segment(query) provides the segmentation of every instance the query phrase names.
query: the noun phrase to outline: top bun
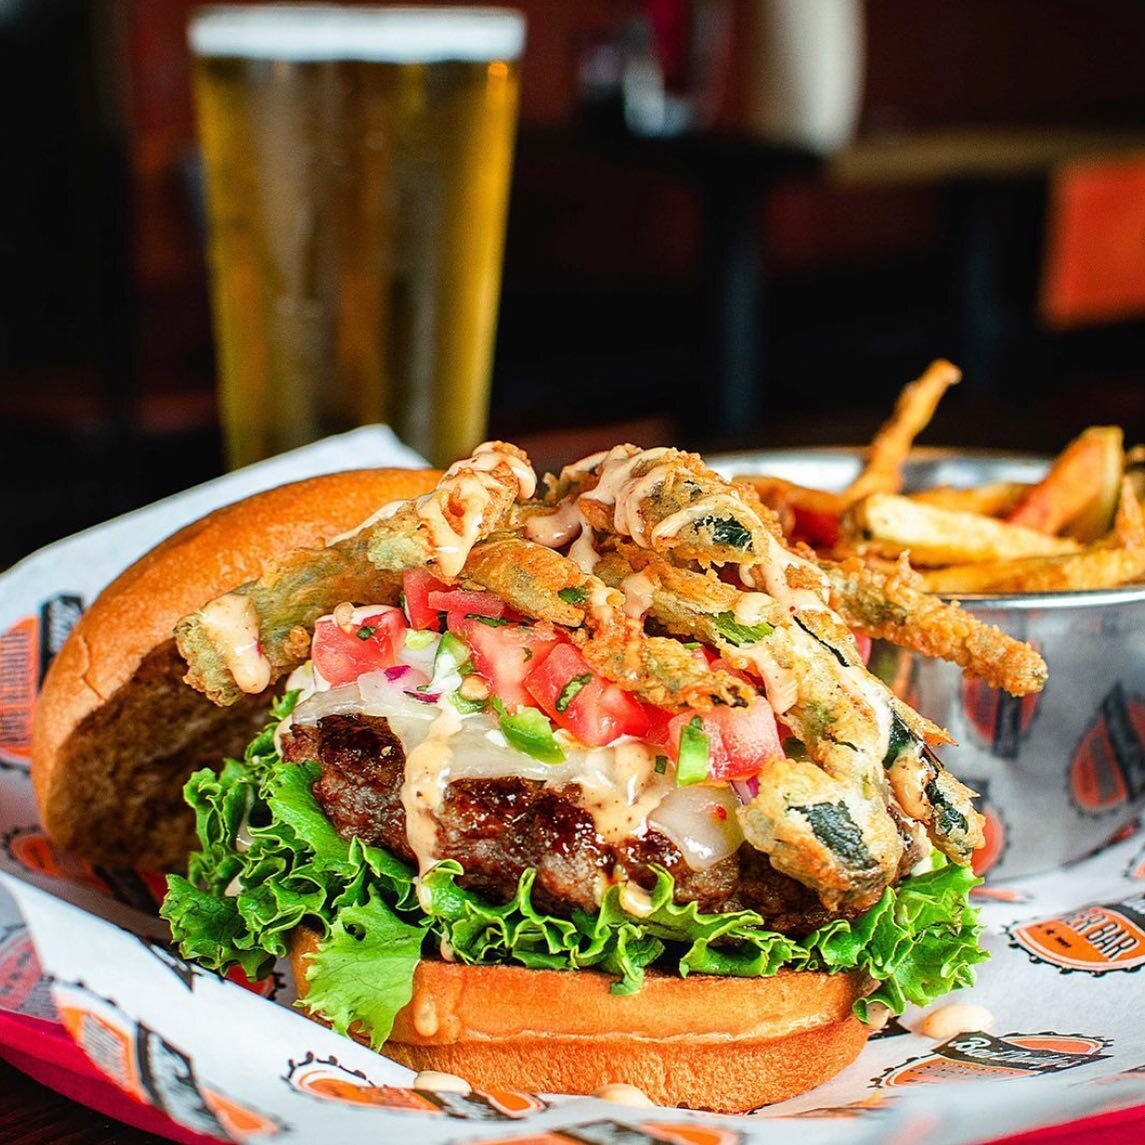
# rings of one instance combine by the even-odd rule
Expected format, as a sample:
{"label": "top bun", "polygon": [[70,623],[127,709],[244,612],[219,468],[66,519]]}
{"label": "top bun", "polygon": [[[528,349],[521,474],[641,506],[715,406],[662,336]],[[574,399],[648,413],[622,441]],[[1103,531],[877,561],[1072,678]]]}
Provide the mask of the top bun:
{"label": "top bun", "polygon": [[364,469],[311,478],[251,496],[188,525],[150,551],[107,586],[78,623],[50,667],[37,703],[32,752],[32,776],[44,828],[53,840],[77,856],[104,864],[158,869],[181,865],[194,842],[193,816],[182,800],[182,787],[191,772],[241,751],[263,721],[271,695],[247,696],[230,708],[220,708],[181,682],[186,669],[171,635],[177,621],[213,598],[257,577],[277,558],[294,549],[321,547],[331,538],[356,526],[386,502],[414,497],[432,489],[441,474],[434,470]]}

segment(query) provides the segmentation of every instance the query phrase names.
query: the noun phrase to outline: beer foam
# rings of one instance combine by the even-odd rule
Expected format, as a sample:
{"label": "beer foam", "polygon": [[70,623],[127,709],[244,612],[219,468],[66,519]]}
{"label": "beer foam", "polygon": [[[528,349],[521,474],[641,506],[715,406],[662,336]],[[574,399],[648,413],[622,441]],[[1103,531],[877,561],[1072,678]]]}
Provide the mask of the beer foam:
{"label": "beer foam", "polygon": [[507,9],[458,8],[343,8],[291,5],[278,7],[208,9],[191,19],[188,36],[193,53],[202,56],[313,62],[339,60],[397,63],[430,63],[450,60],[472,62],[517,59],[524,44],[525,24],[523,14]]}

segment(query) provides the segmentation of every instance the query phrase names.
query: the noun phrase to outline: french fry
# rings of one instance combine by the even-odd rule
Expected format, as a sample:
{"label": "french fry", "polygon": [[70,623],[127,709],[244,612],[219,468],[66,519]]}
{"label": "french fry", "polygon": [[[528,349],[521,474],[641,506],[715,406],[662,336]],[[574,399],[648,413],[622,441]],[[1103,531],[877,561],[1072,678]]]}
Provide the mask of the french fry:
{"label": "french fry", "polygon": [[1009,522],[1049,534],[1059,533],[1068,526],[1071,535],[1084,542],[1093,541],[1108,531],[1117,501],[1123,466],[1123,437],[1121,429],[1116,427],[1090,427],[1072,441],[1058,457],[1047,474],[1008,516]]}
{"label": "french fry", "polygon": [[944,595],[1060,592],[1113,587],[1145,578],[1145,544],[1110,548],[1092,547],[1082,552],[1064,555],[954,566],[922,573],[928,591]]}
{"label": "french fry", "polygon": [[1137,494],[1133,479],[1127,475],[1122,478],[1112,534],[1109,539],[1114,545],[1131,546],[1145,546],[1145,511]]}
{"label": "french fry", "polygon": [[1135,498],[1140,502],[1145,502],[1145,446],[1137,445],[1126,451],[1124,462],[1124,476],[1130,481]]}
{"label": "french fry", "polygon": [[977,514],[936,508],[899,495],[878,493],[851,507],[843,517],[843,535],[863,551],[893,558],[907,551],[913,564],[925,566],[955,565],[1004,560],[1039,555],[1067,554],[1078,551],[1078,543],[1068,538],[1051,537],[1037,531]]}
{"label": "french fry", "polygon": [[871,444],[864,469],[841,496],[846,504],[852,504],[875,492],[898,492],[902,485],[902,466],[910,451],[914,439],[930,422],[939,401],[947,389],[961,380],[961,372],[950,362],[940,359],[931,363],[923,375],[906,386],[900,394],[891,417],[880,429]]}
{"label": "french fry", "polygon": [[1013,482],[994,482],[966,488],[957,488],[950,486],[941,486],[909,493],[911,500],[947,510],[976,513],[991,517],[1003,517],[1009,514],[1022,500],[1033,486],[1027,483]]}

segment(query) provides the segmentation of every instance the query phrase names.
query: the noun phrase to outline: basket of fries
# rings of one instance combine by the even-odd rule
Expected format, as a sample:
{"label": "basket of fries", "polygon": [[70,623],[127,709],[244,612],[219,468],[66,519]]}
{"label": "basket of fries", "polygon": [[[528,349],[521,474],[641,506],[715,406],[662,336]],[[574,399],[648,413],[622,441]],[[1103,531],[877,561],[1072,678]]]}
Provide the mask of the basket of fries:
{"label": "basket of fries", "polygon": [[[994,881],[1053,868],[1091,853],[1117,837],[1145,806],[1145,448],[1125,449],[1120,428],[1088,427],[1057,458],[911,447],[945,391],[960,375],[948,362],[936,362],[901,394],[893,415],[869,447],[751,453],[721,457],[719,471],[746,480],[778,514],[786,532],[870,583],[862,627],[883,637],[871,647],[871,668],[922,713],[947,729],[957,742],[957,773],[980,792],[988,837],[974,864]],[[983,651],[926,602],[954,599],[966,612],[1037,648],[1050,670],[1044,689],[1025,682],[1026,665],[1016,662],[986,680],[974,671]],[[919,653],[953,646],[960,652],[954,665]]]}

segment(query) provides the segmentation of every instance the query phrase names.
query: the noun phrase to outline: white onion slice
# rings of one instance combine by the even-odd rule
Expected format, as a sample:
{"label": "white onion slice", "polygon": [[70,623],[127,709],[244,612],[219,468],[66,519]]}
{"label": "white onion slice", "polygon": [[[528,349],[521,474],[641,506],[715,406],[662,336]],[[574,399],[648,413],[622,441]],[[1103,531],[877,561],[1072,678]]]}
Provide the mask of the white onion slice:
{"label": "white onion slice", "polygon": [[696,785],[676,788],[667,795],[649,817],[649,825],[668,837],[678,847],[691,870],[703,871],[735,852],[744,840],[736,815],[737,799],[729,787]]}

